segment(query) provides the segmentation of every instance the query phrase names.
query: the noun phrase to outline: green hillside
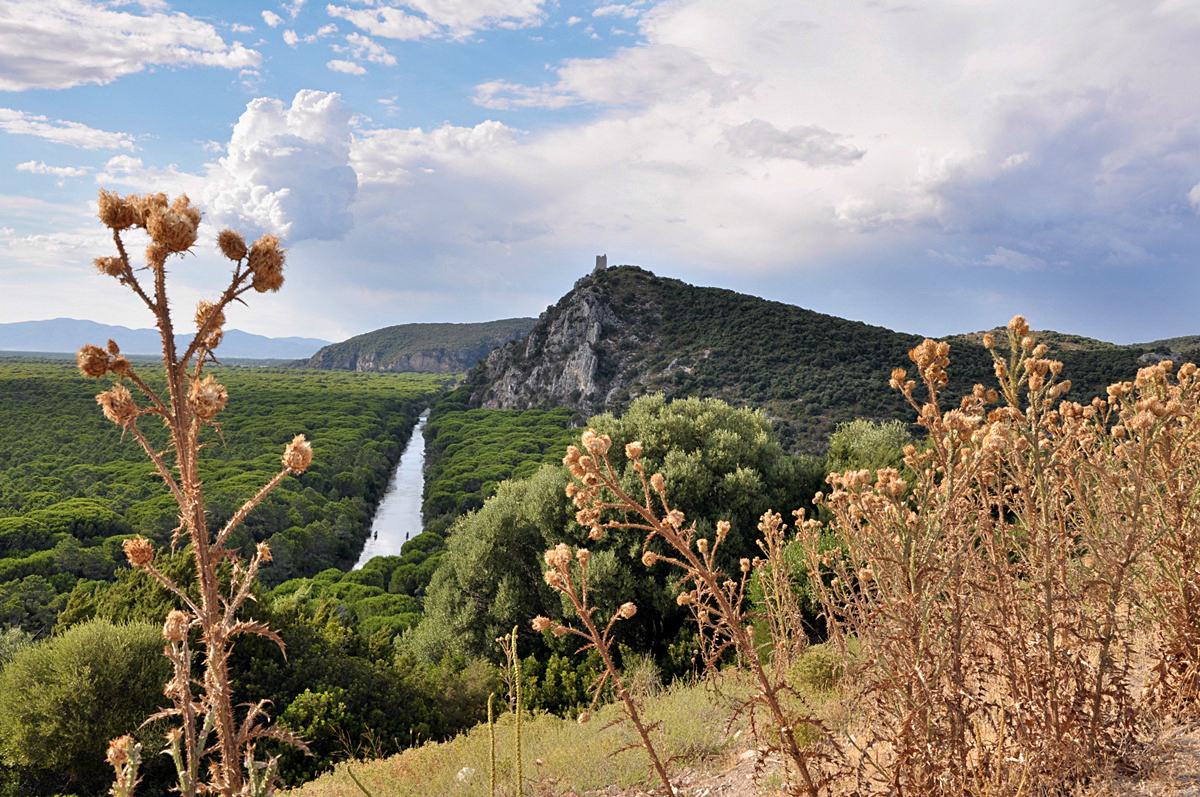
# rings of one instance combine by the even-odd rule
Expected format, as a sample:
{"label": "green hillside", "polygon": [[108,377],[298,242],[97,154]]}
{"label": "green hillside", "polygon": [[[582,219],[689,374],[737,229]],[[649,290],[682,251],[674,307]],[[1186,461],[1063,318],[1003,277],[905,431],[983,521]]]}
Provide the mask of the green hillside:
{"label": "green hillside", "polygon": [[305,367],[321,369],[392,372],[459,373],[468,370],[497,346],[526,334],[535,321],[530,318],[514,318],[482,323],[419,323],[391,326],[353,337],[343,342],[326,346],[301,364]]}

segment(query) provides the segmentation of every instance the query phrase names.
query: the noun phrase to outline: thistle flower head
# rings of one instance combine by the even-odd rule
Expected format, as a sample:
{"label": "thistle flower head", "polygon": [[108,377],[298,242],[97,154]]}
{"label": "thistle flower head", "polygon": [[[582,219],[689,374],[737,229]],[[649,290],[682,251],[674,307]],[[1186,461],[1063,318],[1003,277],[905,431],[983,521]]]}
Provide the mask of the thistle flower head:
{"label": "thistle flower head", "polygon": [[[188,197],[184,194],[168,207],[163,207],[156,198],[145,214],[145,227],[153,242],[162,247],[169,253],[177,253],[188,251],[196,241],[200,219],[200,212],[190,204]],[[165,203],[165,195],[161,202]]]}
{"label": "thistle flower head", "polygon": [[130,750],[138,746],[132,735],[126,734],[126,735],[112,739],[108,748],[106,755],[106,759],[110,765],[118,769],[123,768],[130,759]]}
{"label": "thistle flower head", "polygon": [[202,380],[193,382],[188,397],[188,403],[192,410],[201,421],[209,421],[226,406],[228,395],[225,387],[214,381],[213,377],[209,375]]}
{"label": "thistle flower head", "polygon": [[1008,323],[1007,328],[1010,336],[1010,340],[1015,340],[1020,341],[1029,334],[1030,327],[1023,315],[1016,315]]}
{"label": "thistle flower head", "polygon": [[224,312],[214,303],[202,299],[197,306],[194,319],[198,330],[202,328],[212,319],[212,330],[219,330],[223,328],[226,322],[226,318]]}
{"label": "thistle flower head", "polygon": [[539,615],[532,619],[532,626],[535,631],[542,632],[549,630],[553,627],[554,623],[547,617]]}
{"label": "thistle flower head", "polygon": [[303,473],[311,463],[313,455],[311,444],[306,439],[305,435],[299,434],[288,444],[282,457],[283,466],[295,473]]}
{"label": "thistle flower head", "polygon": [[717,540],[723,540],[728,534],[731,528],[730,522],[726,520],[722,520],[717,522],[716,531]]}
{"label": "thistle flower head", "polygon": [[626,444],[625,449],[626,455],[628,459],[635,460],[639,459],[642,455],[643,451],[642,443],[638,441],[634,441]]}
{"label": "thistle flower head", "polygon": [[637,606],[632,602],[624,602],[619,608],[616,614],[617,617],[623,620],[631,619],[637,613]]}
{"label": "thistle flower head", "polygon": [[603,457],[607,453],[611,446],[611,438],[607,435],[598,435],[594,430],[589,428],[581,435],[581,440],[585,448],[597,458]]}
{"label": "thistle flower head", "polygon": [[656,553],[652,551],[645,551],[642,556],[641,560],[644,566],[650,567],[654,565],[661,557]]}
{"label": "thistle flower head", "polygon": [[248,251],[244,239],[241,234],[231,229],[225,229],[220,232],[218,236],[218,245],[224,256],[233,261],[239,261],[247,256]]}
{"label": "thistle flower head", "polygon": [[749,559],[744,557],[740,559],[740,569],[742,573],[748,573],[751,568],[751,563]]}
{"label": "thistle flower head", "polygon": [[273,555],[267,542],[261,541],[256,544],[256,553],[260,562],[271,562],[273,559]]}
{"label": "thistle flower head", "polygon": [[248,264],[253,274],[252,283],[255,290],[259,292],[278,291],[283,283],[284,252],[277,237],[268,233],[260,238],[251,245],[248,255]]}
{"label": "thistle flower head", "polygon": [[143,567],[149,565],[154,557],[154,550],[151,541],[142,537],[138,537],[125,540],[122,544],[123,550],[132,566],[137,567]]}
{"label": "thistle flower head", "polygon": [[104,376],[109,369],[109,353],[97,346],[89,344],[82,347],[77,354],[77,360],[78,366],[83,373],[90,377],[97,378]]}
{"label": "thistle flower head", "polygon": [[581,548],[576,551],[576,557],[580,565],[587,565],[591,555],[589,550],[585,548]]}
{"label": "thistle flower head", "polygon": [[667,515],[666,522],[676,529],[680,529],[683,525],[685,518],[684,513],[679,510],[670,510]]}
{"label": "thistle flower head", "polygon": [[125,272],[125,267],[123,261],[117,257],[108,256],[95,258],[93,262],[98,271],[103,274],[116,278],[122,276]]}
{"label": "thistle flower head", "polygon": [[650,481],[651,486],[656,492],[661,493],[665,490],[665,480],[661,473],[656,473],[651,476]]}
{"label": "thistle flower head", "polygon": [[104,225],[115,231],[124,230],[137,223],[137,215],[135,209],[128,199],[124,199],[114,192],[109,192],[100,188],[98,199],[98,217]]}
{"label": "thistle flower head", "polygon": [[191,619],[187,613],[177,609],[173,609],[168,614],[163,627],[163,635],[165,639],[174,642],[182,642],[186,637]]}
{"label": "thistle flower head", "polygon": [[106,418],[118,425],[125,426],[138,417],[139,409],[130,392],[122,384],[115,384],[112,388],[97,395],[96,400],[101,407]]}

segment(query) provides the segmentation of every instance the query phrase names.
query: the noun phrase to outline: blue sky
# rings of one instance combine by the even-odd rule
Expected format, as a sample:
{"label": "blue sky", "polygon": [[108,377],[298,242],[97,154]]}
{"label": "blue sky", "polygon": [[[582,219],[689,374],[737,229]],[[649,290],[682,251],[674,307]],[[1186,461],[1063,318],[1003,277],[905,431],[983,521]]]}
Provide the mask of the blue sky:
{"label": "blue sky", "polygon": [[1200,0],[631,0],[338,0],[331,2],[0,0],[0,322],[72,317],[137,327],[150,325],[133,298],[89,265],[113,248],[93,214],[97,190],[187,192],[206,212],[197,254],[172,266],[175,304],[183,312],[219,290],[225,271],[213,243],[220,228],[280,232],[289,248],[286,285],[231,313],[230,326],[271,336],[304,335],[336,340],[391,324],[424,321],[479,321],[540,313],[591,268],[596,254],[700,285],[725,287],[903,331],[939,335],[992,327],[1021,312],[1035,325],[1125,343],[1199,333],[1197,261],[1200,241]]}

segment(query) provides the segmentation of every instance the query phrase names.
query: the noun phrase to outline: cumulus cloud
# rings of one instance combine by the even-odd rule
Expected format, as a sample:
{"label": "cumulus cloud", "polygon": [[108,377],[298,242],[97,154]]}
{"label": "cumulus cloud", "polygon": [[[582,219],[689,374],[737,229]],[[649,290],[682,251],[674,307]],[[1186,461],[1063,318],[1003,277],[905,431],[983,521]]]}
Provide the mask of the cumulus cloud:
{"label": "cumulus cloud", "polygon": [[269,26],[273,28],[277,27],[283,24],[284,20],[281,16],[274,12],[269,10],[263,10],[261,14],[263,21]]}
{"label": "cumulus cloud", "polygon": [[360,65],[354,62],[338,59],[334,59],[327,62],[326,67],[332,71],[354,75],[363,75],[367,73],[366,69]]}
{"label": "cumulus cloud", "polygon": [[726,129],[724,136],[734,154],[747,157],[791,159],[813,167],[845,166],[861,159],[867,153],[846,143],[846,137],[812,125],[792,127],[784,131],[763,119],[756,119]]}
{"label": "cumulus cloud", "polygon": [[33,160],[16,164],[16,170],[30,173],[50,175],[60,178],[77,177],[88,174],[91,170],[86,167],[62,167],[50,166],[43,162]]}
{"label": "cumulus cloud", "polygon": [[185,66],[212,66],[230,69],[257,68],[261,63],[261,55],[238,42],[226,43],[212,25],[181,13],[152,12],[138,15],[79,0],[43,0],[35,4],[16,0],[0,0],[0,38],[5,44],[0,50],[0,91],[18,91],[36,88],[60,89],[85,83],[108,83],[120,77],[160,65]]}
{"label": "cumulus cloud", "polygon": [[304,89],[296,94],[289,108],[277,99],[262,98],[251,101],[235,126],[226,155],[210,170],[203,198],[214,221],[239,228],[278,232],[291,242],[307,239],[340,239],[354,226],[351,208],[357,193],[358,177],[349,163],[351,111],[337,94]]}
{"label": "cumulus cloud", "polygon": [[335,51],[351,53],[353,57],[373,63],[388,65],[393,65],[397,63],[396,58],[381,45],[366,36],[356,33],[350,33],[345,38],[347,45],[343,46],[334,46]]}
{"label": "cumulus cloud", "polygon": [[134,149],[134,138],[131,134],[109,132],[93,128],[77,122],[49,119],[44,116],[7,108],[0,108],[0,129],[8,133],[33,136],[52,142],[89,150],[104,149]]}
{"label": "cumulus cloud", "polygon": [[330,4],[325,7],[331,16],[344,19],[372,35],[403,40],[412,40],[431,37],[463,38],[477,31],[495,28],[518,28],[536,24],[543,20],[545,0],[412,0],[408,2],[371,8],[359,8]]}

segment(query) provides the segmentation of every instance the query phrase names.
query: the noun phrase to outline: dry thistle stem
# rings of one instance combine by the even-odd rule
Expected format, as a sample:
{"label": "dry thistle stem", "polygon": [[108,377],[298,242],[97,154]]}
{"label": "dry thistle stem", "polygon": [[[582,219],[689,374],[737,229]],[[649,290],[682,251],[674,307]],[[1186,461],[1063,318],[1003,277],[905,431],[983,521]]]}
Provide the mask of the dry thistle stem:
{"label": "dry thistle stem", "polygon": [[[696,537],[694,524],[688,525],[683,511],[668,504],[665,479],[660,472],[646,476],[641,459],[644,447],[639,443],[627,444],[625,452],[641,485],[640,501],[624,490],[608,456],[611,440],[588,429],[580,438],[587,455],[572,445],[563,461],[575,481],[567,490],[579,511],[576,519],[597,529],[628,529],[645,534],[642,561],[648,568],[664,561],[681,569],[683,589],[677,597],[677,605],[690,607],[697,622],[702,653],[708,670],[715,669],[724,653],[732,648],[754,677],[758,690],[736,713],[747,713],[760,746],[784,754],[800,780],[788,786],[788,791],[818,797],[826,780],[818,765],[830,755],[827,751],[806,748],[800,743],[799,729],[813,729],[828,748],[834,744],[822,721],[810,712],[787,709],[783,696],[791,691],[781,666],[770,672],[765,668],[743,606],[750,566],[742,567],[739,579],[728,578],[716,565],[718,551],[730,532],[728,522],[719,523],[713,540]],[[760,728],[755,712],[763,708],[770,717],[770,732]],[[804,646],[804,629],[790,629],[795,641],[789,647]],[[668,553],[655,552],[648,547],[656,537],[664,543]],[[603,516],[615,510],[621,519],[602,521]]]}
{"label": "dry thistle stem", "polygon": [[[153,314],[162,340],[166,388],[164,394],[150,388],[111,340],[106,348],[85,344],[78,353],[79,368],[94,379],[112,373],[118,382],[96,398],[105,416],[135,437],[178,503],[181,523],[172,544],[182,539],[193,550],[199,599],[195,600],[154,566],[154,545],[143,537],[124,541],[123,546],[131,565],[145,570],[177,596],[186,609],[171,611],[162,629],[175,673],[165,690],[174,705],[153,717],[174,717],[181,723],[168,734],[168,753],[176,763],[180,794],[267,795],[274,791],[276,760],[255,761],[254,743],[267,736],[304,746],[286,731],[270,726],[263,703],[250,707],[242,719],[235,717],[228,663],[235,636],[248,633],[264,636],[284,647],[280,637],[261,623],[237,618],[261,564],[272,559],[268,546],[259,543],[248,564],[224,545],[229,535],[267,494],[290,474],[304,472],[312,460],[312,448],[301,434],[284,449],[281,471],[241,507],[220,531],[207,529],[204,497],[199,470],[200,432],[213,425],[229,399],[225,388],[204,372],[222,338],[226,307],[249,291],[276,291],[283,283],[284,253],[275,235],[265,235],[248,248],[239,234],[226,230],[218,238],[219,249],[235,264],[229,283],[215,301],[200,301],[193,318],[198,330],[184,351],[178,351],[166,287],[166,259],[189,251],[197,239],[201,215],[185,195],[172,202],[163,194],[121,196],[101,189],[98,201],[98,218],[111,229],[118,256],[97,258],[96,269],[130,289]],[[121,233],[136,226],[150,235],[145,269],[133,269]],[[159,418],[171,439],[166,453],[149,441],[138,422],[149,415]],[[189,630],[198,626],[205,675],[195,682]],[[118,769],[114,793],[131,797],[135,778]],[[217,572],[221,561],[232,565],[224,590]],[[121,765],[136,772],[136,757],[127,753]],[[201,761],[210,758],[206,782],[201,780]],[[125,384],[126,380],[141,393],[141,404]],[[117,745],[109,756],[121,756]]]}
{"label": "dry thistle stem", "polygon": [[[636,702],[626,687],[612,656],[612,634],[617,621],[631,619],[638,609],[633,602],[624,602],[609,619],[603,630],[598,629],[594,617],[596,607],[591,606],[588,585],[588,568],[591,553],[586,549],[578,549],[573,557],[567,545],[561,543],[545,552],[544,559],[549,568],[545,573],[545,581],[568,599],[584,626],[583,630],[564,625],[555,625],[548,617],[536,616],[531,623],[535,631],[550,631],[559,637],[570,632],[586,641],[578,652],[594,649],[598,652],[605,666],[605,670],[593,685],[592,708],[596,704],[606,683],[611,679],[621,700],[626,717],[635,727],[654,770],[663,785],[667,795],[674,795],[666,770],[655,749],[650,733],[654,726],[646,726],[643,722]],[[591,449],[601,453],[606,452],[610,444],[607,436],[600,438],[590,430],[584,434],[583,443]],[[586,710],[579,717],[580,724],[586,723],[590,715]],[[577,568],[578,578],[573,574]]]}

